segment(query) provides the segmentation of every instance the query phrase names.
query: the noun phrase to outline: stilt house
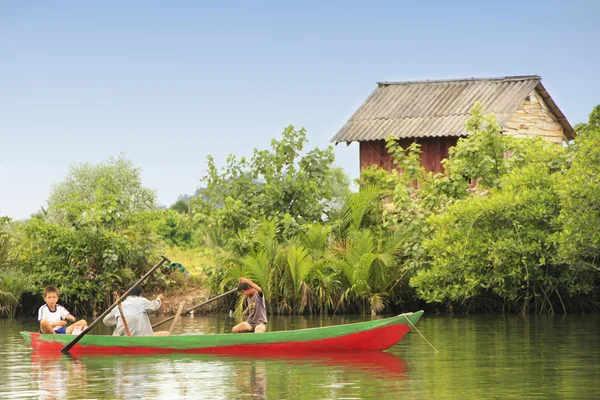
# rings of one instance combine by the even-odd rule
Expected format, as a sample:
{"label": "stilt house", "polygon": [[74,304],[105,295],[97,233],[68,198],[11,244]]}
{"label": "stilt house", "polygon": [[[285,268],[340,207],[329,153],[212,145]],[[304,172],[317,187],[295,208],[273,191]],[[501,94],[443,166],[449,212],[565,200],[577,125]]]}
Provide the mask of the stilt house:
{"label": "stilt house", "polygon": [[366,100],[330,141],[335,142],[360,142],[360,169],[374,165],[390,170],[394,167],[392,160],[385,147],[385,138],[392,134],[400,138],[400,143],[404,148],[414,141],[421,145],[421,165],[428,171],[443,172],[441,160],[448,157],[448,149],[456,144],[458,139],[467,135],[464,125],[470,115],[470,110],[476,101],[483,103],[485,113],[494,113],[505,134],[517,137],[540,137],[558,144],[574,139],[575,133],[572,127],[542,84],[539,75],[479,79],[411,81],[407,82],[381,82]]}

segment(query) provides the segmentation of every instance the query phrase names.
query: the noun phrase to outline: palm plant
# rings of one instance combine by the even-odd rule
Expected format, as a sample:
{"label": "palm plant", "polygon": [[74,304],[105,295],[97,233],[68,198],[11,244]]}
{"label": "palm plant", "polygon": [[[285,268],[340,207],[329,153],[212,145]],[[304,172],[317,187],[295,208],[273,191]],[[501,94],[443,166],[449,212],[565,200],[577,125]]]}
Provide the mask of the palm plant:
{"label": "palm plant", "polygon": [[15,317],[16,310],[21,301],[21,296],[27,292],[33,292],[34,288],[33,279],[21,271],[14,268],[9,268],[7,269],[0,269],[0,316],[5,316],[11,318]]}
{"label": "palm plant", "polygon": [[311,295],[311,291],[310,286],[306,284],[306,279],[315,265],[311,256],[306,249],[292,244],[287,250],[287,263],[292,283],[292,297],[299,313],[302,313],[309,303],[309,298]]}
{"label": "palm plant", "polygon": [[[266,298],[267,307],[272,313],[274,304],[278,301],[279,295],[277,283],[281,274],[279,265],[280,253],[279,245],[276,234],[277,228],[275,222],[264,220],[257,227],[251,240],[251,244],[247,254],[241,257],[241,263],[237,266],[229,269],[223,279],[221,285],[225,286],[234,281],[241,276],[247,276],[261,287]],[[238,232],[238,238],[245,240],[249,237],[247,234]],[[241,311],[241,301],[238,305],[237,311]]]}
{"label": "palm plant", "polygon": [[33,279],[28,275],[14,267],[12,262],[10,253],[11,249],[11,241],[8,235],[4,231],[4,226],[9,223],[9,219],[5,217],[0,217],[0,316],[5,316],[11,318],[15,315],[17,306],[20,304],[21,296],[26,292],[32,292],[34,289]]}
{"label": "palm plant", "polygon": [[362,187],[359,192],[349,194],[345,199],[340,215],[340,219],[336,233],[338,238],[345,238],[351,230],[359,229],[367,212],[377,199],[381,197],[383,191],[379,188],[374,186]]}
{"label": "palm plant", "polygon": [[320,314],[324,314],[334,310],[340,299],[342,283],[339,276],[334,268],[323,266],[318,266],[312,270],[308,279],[310,283],[308,284],[312,289],[313,304]]}
{"label": "palm plant", "polygon": [[366,302],[369,302],[370,313],[377,313],[384,309],[388,295],[386,291],[390,282],[389,274],[393,261],[393,254],[387,249],[378,249],[374,234],[368,229],[351,231],[344,242],[345,246],[337,256],[337,265],[347,286],[341,297],[338,305],[343,308],[356,301],[362,304],[363,313],[366,309]]}

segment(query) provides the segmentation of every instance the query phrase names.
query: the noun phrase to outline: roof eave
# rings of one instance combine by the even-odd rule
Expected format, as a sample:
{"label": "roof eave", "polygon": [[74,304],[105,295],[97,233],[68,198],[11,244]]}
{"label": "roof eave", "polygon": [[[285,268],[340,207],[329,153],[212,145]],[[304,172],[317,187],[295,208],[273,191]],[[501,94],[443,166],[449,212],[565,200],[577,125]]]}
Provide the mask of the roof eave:
{"label": "roof eave", "polygon": [[536,89],[548,106],[552,112],[556,117],[563,128],[564,134],[568,140],[572,140],[576,138],[576,133],[564,114],[562,112],[545,88],[541,82],[538,82]]}

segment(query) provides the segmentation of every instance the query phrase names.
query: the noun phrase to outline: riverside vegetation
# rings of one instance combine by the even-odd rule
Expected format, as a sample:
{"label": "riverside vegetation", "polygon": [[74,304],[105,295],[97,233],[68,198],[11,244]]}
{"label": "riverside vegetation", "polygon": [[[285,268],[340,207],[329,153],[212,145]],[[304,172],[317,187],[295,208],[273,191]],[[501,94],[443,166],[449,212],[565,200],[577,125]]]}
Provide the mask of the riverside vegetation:
{"label": "riverside vegetation", "polygon": [[221,169],[210,156],[202,186],[193,197],[184,196],[168,210],[159,208],[153,191],[142,186],[139,170],[122,156],[96,165],[73,165],[64,181],[54,186],[44,209],[22,222],[0,217],[0,315],[7,317],[32,311],[22,303],[39,301],[44,285],[52,284],[61,287],[61,300],[79,315],[100,311],[109,304],[111,292],[144,274],[163,251],[187,270],[168,268],[152,276],[146,290],[172,290],[201,285],[216,295],[233,287],[238,276],[249,276],[265,290],[269,313],[377,313],[419,307],[467,312],[561,313],[599,310],[600,266],[600,105],[594,108],[587,123],[576,124],[577,138],[567,146],[558,146],[539,139],[519,139],[503,136],[494,116],[482,114],[482,105],[476,104],[467,125],[469,136],[460,140],[444,162],[446,175],[428,173],[419,166],[419,144],[402,149],[391,135],[386,145],[402,173],[372,168],[362,171],[356,192],[351,191],[349,179],[335,166],[332,148],[305,151],[306,132],[289,126],[268,150],[255,150],[251,159],[230,156]]}

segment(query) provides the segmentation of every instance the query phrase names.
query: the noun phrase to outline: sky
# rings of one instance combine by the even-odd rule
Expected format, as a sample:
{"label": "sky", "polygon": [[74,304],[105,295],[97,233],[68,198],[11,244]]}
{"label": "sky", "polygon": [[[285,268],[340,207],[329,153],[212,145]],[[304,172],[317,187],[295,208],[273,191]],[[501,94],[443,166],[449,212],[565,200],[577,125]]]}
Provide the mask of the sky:
{"label": "sky", "polygon": [[[63,1],[0,1],[0,215],[22,220],[44,207],[53,185],[65,180],[71,164],[102,162],[122,154],[140,168],[143,185],[156,191],[159,203],[169,207],[182,194],[194,194],[206,169],[206,157],[211,154],[220,166],[229,154],[250,157],[254,148],[265,149],[289,125],[307,128],[308,149],[324,147],[381,81],[398,81],[540,75],[545,87],[571,123],[585,122],[594,105],[600,104],[600,22],[600,0],[442,1],[233,1]],[[336,163],[353,179],[359,176],[358,144],[335,146]]]}

